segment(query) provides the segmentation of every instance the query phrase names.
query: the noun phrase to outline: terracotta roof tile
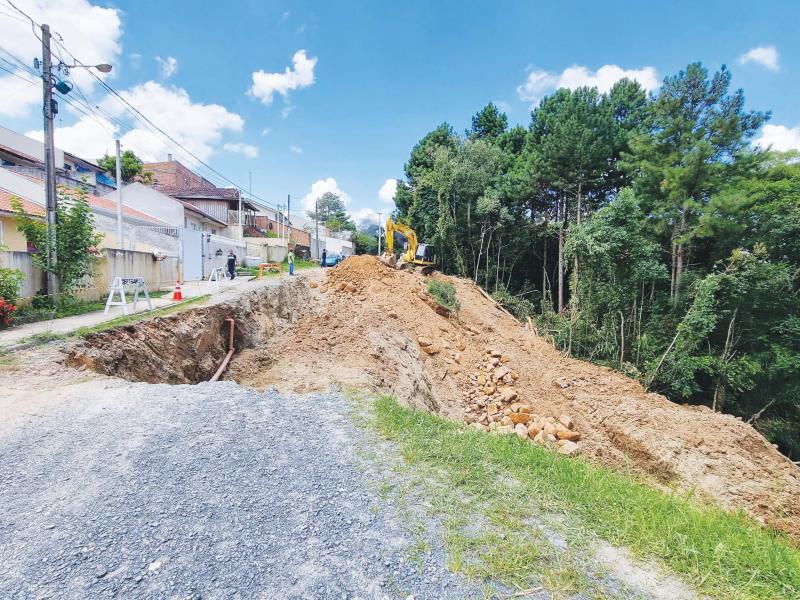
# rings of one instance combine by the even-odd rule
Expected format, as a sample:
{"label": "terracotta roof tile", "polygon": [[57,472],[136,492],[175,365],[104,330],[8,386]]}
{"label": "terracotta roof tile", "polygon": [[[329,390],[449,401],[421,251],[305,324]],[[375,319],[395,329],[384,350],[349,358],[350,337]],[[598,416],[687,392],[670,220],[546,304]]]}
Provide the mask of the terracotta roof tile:
{"label": "terracotta roof tile", "polygon": [[[45,216],[45,209],[41,206],[28,200],[16,196],[21,202],[23,210],[28,214],[32,216]],[[0,189],[0,212],[12,212],[11,200],[16,195],[3,189]]]}

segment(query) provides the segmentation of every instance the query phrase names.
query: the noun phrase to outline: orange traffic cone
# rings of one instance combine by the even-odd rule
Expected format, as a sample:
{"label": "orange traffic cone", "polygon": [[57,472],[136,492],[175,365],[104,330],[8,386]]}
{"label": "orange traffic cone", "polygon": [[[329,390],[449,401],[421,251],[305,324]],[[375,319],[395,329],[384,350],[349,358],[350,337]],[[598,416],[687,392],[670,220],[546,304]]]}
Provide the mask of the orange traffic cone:
{"label": "orange traffic cone", "polygon": [[175,301],[179,300],[183,300],[180,281],[178,280],[175,287],[172,299]]}

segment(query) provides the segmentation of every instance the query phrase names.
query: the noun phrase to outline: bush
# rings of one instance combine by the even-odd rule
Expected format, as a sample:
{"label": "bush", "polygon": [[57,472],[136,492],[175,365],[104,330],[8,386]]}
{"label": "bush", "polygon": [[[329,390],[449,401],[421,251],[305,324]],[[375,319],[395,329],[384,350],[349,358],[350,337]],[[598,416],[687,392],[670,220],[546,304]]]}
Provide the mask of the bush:
{"label": "bush", "polygon": [[16,309],[15,305],[7,301],[0,297],[0,325],[5,326],[9,326],[13,319],[13,314]]}
{"label": "bush", "polygon": [[524,322],[529,316],[533,316],[536,312],[536,307],[533,302],[520,296],[516,296],[512,294],[505,289],[499,289],[490,296],[510,312],[518,319]]}
{"label": "bush", "polygon": [[449,282],[433,279],[428,282],[427,290],[430,296],[441,306],[457,314],[460,309],[460,304],[457,299],[454,286]]}
{"label": "bush", "polygon": [[19,291],[21,287],[23,279],[23,272],[17,269],[0,268],[0,297],[9,303],[14,303],[18,298]]}

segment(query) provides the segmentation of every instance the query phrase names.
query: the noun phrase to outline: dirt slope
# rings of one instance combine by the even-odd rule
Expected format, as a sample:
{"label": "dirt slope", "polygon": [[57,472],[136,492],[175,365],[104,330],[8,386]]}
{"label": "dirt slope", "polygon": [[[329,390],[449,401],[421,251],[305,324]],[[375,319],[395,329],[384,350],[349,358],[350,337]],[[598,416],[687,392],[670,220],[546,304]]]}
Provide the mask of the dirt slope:
{"label": "dirt slope", "polygon": [[[731,508],[739,508],[800,540],[800,470],[772,447],[757,431],[734,417],[713,413],[709,409],[676,405],[659,395],[646,393],[638,383],[614,371],[562,356],[558,351],[496,306],[472,282],[438,275],[453,282],[462,308],[457,318],[435,313],[424,293],[424,279],[418,274],[389,269],[370,256],[353,257],[328,272],[326,279],[311,292],[309,309],[297,322],[255,349],[245,350],[232,361],[228,376],[244,384],[260,387],[274,386],[301,391],[324,388],[331,383],[363,386],[392,393],[402,401],[457,419],[474,420],[483,408],[476,405],[475,384],[481,366],[486,364],[488,348],[500,349],[504,364],[519,377],[512,383],[519,397],[514,401],[530,407],[537,417],[571,415],[581,436],[577,450],[591,461],[620,469],[630,467],[660,484],[683,490],[694,490]],[[435,348],[435,354],[425,353],[417,342],[421,336]]]}

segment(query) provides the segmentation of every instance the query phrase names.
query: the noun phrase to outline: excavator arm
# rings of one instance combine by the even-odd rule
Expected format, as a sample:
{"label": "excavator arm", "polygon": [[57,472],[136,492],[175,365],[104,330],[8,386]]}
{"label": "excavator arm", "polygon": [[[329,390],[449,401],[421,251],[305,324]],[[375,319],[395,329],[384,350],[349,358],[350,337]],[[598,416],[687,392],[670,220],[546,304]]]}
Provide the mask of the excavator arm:
{"label": "excavator arm", "polygon": [[406,225],[401,223],[396,223],[389,217],[386,223],[386,249],[387,253],[393,253],[394,249],[394,233],[396,232],[406,237],[408,249],[401,255],[401,260],[405,262],[413,262],[416,255],[418,244],[416,234],[413,229]]}
{"label": "excavator arm", "polygon": [[[380,258],[381,261],[390,266],[397,268],[401,268],[405,265],[412,266],[423,266],[423,272],[432,270],[435,262],[417,258],[417,252],[420,245],[415,231],[409,226],[398,222],[394,222],[390,216],[386,223],[386,245],[384,254]],[[394,254],[394,235],[395,231],[405,237],[407,241],[407,249],[401,254],[399,264]]]}

